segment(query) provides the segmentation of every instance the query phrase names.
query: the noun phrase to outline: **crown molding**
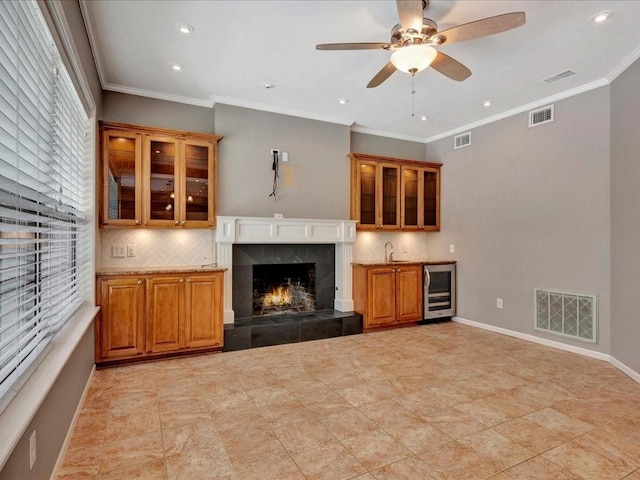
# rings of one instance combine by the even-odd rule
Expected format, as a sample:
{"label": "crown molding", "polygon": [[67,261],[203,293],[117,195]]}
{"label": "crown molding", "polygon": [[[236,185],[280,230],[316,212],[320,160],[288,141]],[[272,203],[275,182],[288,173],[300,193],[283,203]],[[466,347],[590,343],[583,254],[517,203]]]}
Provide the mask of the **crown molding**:
{"label": "crown molding", "polygon": [[491,123],[553,103],[560,100],[564,99],[604,86],[609,85],[609,81],[605,78],[586,84],[580,86],[530,103],[483,119],[427,138],[425,143],[430,143],[445,138]]}
{"label": "crown molding", "polygon": [[351,128],[351,132],[365,134],[390,138],[401,140],[414,142],[426,144],[427,142],[425,137],[418,137],[392,132],[373,129],[368,128],[364,127],[354,126]]}
{"label": "crown molding", "polygon": [[640,45],[618,65],[607,77],[610,84],[622,73],[636,61],[640,56]]}
{"label": "crown molding", "polygon": [[212,98],[208,99],[208,100],[164,93],[151,90],[128,87],[112,84],[106,84],[102,86],[104,90],[151,98],[168,101],[186,104],[208,108],[212,108],[215,103]]}

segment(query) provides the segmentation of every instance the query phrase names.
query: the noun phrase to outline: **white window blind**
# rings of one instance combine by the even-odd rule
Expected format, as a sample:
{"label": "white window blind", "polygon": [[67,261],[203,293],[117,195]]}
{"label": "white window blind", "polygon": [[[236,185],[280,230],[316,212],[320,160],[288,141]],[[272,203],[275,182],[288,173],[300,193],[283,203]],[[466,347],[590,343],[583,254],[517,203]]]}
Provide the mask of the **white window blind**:
{"label": "white window blind", "polygon": [[88,296],[91,266],[90,235],[87,214],[86,186],[90,185],[89,148],[90,123],[67,72],[62,63],[36,1],[5,1],[0,2],[0,412],[4,408],[29,375],[45,357],[49,345],[56,332]]}

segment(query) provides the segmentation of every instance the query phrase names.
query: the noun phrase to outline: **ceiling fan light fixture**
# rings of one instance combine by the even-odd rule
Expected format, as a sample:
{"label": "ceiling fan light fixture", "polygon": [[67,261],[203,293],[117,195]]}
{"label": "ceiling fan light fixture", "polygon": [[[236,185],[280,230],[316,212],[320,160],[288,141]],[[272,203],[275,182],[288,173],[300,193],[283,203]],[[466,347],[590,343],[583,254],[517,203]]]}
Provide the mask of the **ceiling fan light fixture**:
{"label": "ceiling fan light fixture", "polygon": [[437,51],[432,47],[428,45],[416,44],[400,48],[391,55],[390,61],[395,67],[397,69],[404,72],[414,74],[428,68],[429,66],[437,56]]}

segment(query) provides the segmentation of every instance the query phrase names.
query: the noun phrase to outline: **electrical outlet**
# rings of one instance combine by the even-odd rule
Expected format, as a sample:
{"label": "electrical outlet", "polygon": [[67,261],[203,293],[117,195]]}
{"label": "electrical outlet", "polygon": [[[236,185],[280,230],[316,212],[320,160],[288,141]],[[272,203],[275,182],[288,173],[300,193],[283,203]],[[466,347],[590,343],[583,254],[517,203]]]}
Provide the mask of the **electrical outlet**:
{"label": "electrical outlet", "polygon": [[37,457],[36,442],[36,431],[34,430],[31,435],[29,441],[29,466],[30,470],[32,469]]}
{"label": "electrical outlet", "polygon": [[278,155],[280,154],[280,150],[275,148],[271,148],[273,149],[270,149],[270,155]]}
{"label": "electrical outlet", "polygon": [[450,253],[455,253],[455,245],[450,243],[449,248]]}
{"label": "electrical outlet", "polygon": [[407,247],[406,243],[403,243],[402,246],[402,253],[407,253]]}
{"label": "electrical outlet", "polygon": [[283,219],[284,217],[285,216],[281,213],[274,213],[274,218],[277,219]]}
{"label": "electrical outlet", "polygon": [[496,306],[498,309],[502,309],[503,307],[503,299],[501,298],[497,298],[496,302]]}
{"label": "electrical outlet", "polygon": [[134,245],[128,245],[127,248],[127,257],[136,257],[136,246]]}
{"label": "electrical outlet", "polygon": [[113,245],[112,248],[112,258],[122,258],[126,257],[126,247],[123,245]]}

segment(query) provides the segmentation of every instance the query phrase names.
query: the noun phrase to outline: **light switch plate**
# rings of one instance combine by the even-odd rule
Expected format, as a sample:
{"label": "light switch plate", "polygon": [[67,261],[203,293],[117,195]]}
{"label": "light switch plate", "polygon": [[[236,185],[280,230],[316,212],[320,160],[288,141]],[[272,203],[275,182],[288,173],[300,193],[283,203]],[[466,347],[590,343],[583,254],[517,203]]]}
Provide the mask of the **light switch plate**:
{"label": "light switch plate", "polygon": [[450,253],[455,253],[455,246],[454,244],[450,244],[449,249]]}

